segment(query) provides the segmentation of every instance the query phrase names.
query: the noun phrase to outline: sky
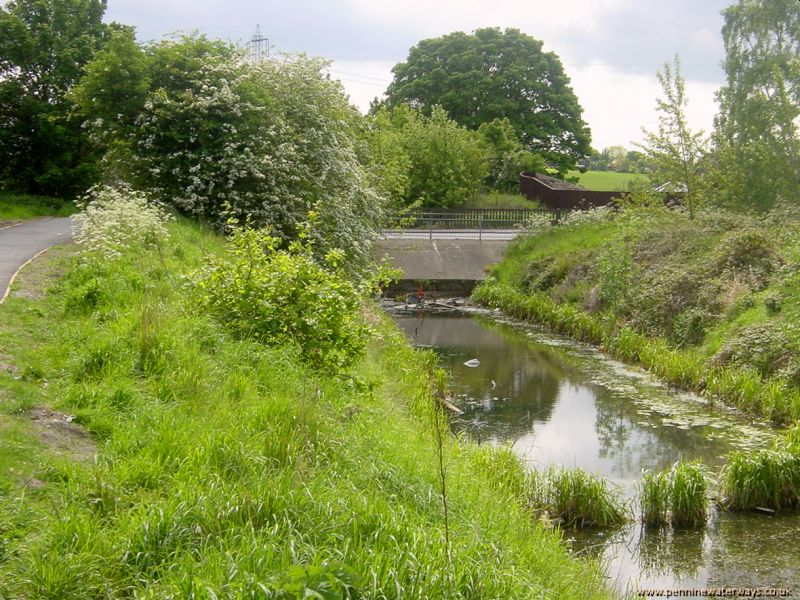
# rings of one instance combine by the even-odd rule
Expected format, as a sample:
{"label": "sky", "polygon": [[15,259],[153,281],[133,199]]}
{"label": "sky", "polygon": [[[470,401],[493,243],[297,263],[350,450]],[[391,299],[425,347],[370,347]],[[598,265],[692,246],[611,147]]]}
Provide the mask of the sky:
{"label": "sky", "polygon": [[340,79],[352,103],[365,113],[371,100],[382,95],[392,78],[392,66],[406,59],[410,48],[423,39],[484,27],[516,28],[544,42],[544,49],[559,55],[592,132],[592,146],[599,150],[616,144],[631,148],[643,139],[642,127],[653,130],[657,127],[656,98],[662,94],[655,73],[679,53],[689,101],[687,115],[691,128],[710,131],[717,108],[714,95],[724,80],[721,11],[734,0],[431,0],[294,0],[290,2],[263,0],[108,0],[107,20],[136,26],[139,40],[157,40],[173,32],[198,30],[210,36],[243,43],[252,37],[257,24],[274,51],[300,51],[332,60],[330,76]]}

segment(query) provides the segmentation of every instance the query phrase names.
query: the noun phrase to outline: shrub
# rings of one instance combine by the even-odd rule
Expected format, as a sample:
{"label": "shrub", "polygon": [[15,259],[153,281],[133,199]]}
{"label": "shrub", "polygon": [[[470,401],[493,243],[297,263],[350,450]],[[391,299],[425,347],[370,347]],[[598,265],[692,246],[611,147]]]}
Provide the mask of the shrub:
{"label": "shrub", "polygon": [[77,203],[81,211],[73,217],[73,235],[76,242],[81,246],[84,253],[93,254],[108,260],[117,258],[133,246],[152,246],[163,242],[169,237],[165,224],[172,218],[163,208],[150,200],[145,194],[133,190],[125,186],[115,188],[104,186],[95,186]]}
{"label": "shrub", "polygon": [[515,226],[525,234],[533,236],[542,234],[551,228],[554,224],[554,217],[552,213],[546,212],[539,213],[537,212],[531,214],[523,221]]}
{"label": "shrub", "polygon": [[572,225],[577,225],[591,223],[601,223],[609,221],[613,219],[615,215],[615,211],[611,208],[607,206],[602,206],[584,210],[574,210],[567,214],[563,221],[563,225],[567,226]]}
{"label": "shrub", "polygon": [[362,291],[345,278],[341,270],[342,253],[332,252],[327,255],[325,265],[315,262],[310,243],[294,242],[286,249],[279,249],[280,240],[265,230],[236,228],[228,243],[228,258],[209,257],[208,266],[193,275],[196,305],[242,337],[251,337],[267,344],[278,346],[296,344],[304,361],[316,368],[334,372],[344,370],[364,353],[369,330],[361,320],[359,310]]}

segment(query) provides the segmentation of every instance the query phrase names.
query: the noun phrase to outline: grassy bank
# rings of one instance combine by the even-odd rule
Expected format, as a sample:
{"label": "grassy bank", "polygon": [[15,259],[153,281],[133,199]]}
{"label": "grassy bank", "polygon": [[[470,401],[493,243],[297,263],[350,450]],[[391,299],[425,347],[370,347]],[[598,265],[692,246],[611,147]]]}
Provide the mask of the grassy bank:
{"label": "grassy bank", "polygon": [[800,330],[797,326],[800,306],[800,224],[790,212],[758,218],[707,211],[692,222],[681,214],[666,210],[628,211],[611,219],[587,217],[566,227],[544,228],[517,241],[486,283],[474,293],[477,300],[520,318],[541,322],[565,334],[602,346],[617,357],[642,365],[674,385],[703,393],[781,425],[800,419]]}
{"label": "grassy bank", "polygon": [[4,222],[13,222],[48,216],[68,216],[77,211],[73,203],[57,198],[0,192],[0,225]]}
{"label": "grassy bank", "polygon": [[[208,263],[205,253],[224,254],[221,240],[197,226],[175,222],[168,245],[108,261],[80,261],[70,250],[51,253],[20,278],[17,290],[0,309],[0,533],[0,594],[4,597],[307,597],[312,589],[322,597],[606,598],[598,568],[570,558],[555,534],[537,523],[510,489],[494,485],[476,466],[477,449],[443,435],[432,396],[437,375],[432,355],[411,350],[401,335],[382,319],[367,315],[376,331],[365,358],[345,377],[331,377],[306,366],[297,347],[272,347],[238,336],[194,308],[188,290],[189,272]],[[442,469],[446,485],[447,527],[442,499]],[[50,294],[41,297],[39,288],[55,284]]]}

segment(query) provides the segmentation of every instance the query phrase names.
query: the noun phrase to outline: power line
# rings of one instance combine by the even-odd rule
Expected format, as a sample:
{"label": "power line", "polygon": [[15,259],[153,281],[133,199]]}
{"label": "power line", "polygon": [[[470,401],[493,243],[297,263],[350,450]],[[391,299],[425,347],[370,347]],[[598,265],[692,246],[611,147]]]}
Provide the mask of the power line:
{"label": "power line", "polygon": [[248,43],[249,53],[249,57],[252,62],[259,62],[268,57],[270,48],[268,38],[263,36],[259,25],[256,25],[255,32]]}

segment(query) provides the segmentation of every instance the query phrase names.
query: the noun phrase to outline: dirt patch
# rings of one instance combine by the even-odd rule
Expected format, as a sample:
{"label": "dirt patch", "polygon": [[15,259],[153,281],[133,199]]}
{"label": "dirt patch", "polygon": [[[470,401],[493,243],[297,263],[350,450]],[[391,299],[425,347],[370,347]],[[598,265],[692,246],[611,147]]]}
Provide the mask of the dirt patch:
{"label": "dirt patch", "polygon": [[15,225],[21,222],[22,221],[16,220],[4,220],[0,219],[0,229],[1,229]]}
{"label": "dirt patch", "polygon": [[13,360],[11,356],[0,352],[0,373],[5,373],[9,374],[13,376],[18,372],[18,368],[13,364]]}
{"label": "dirt patch", "polygon": [[74,422],[74,417],[65,413],[55,411],[42,407],[34,407],[28,413],[39,439],[52,450],[60,454],[67,455],[78,460],[89,460],[96,454],[96,447],[89,435],[84,429]]}
{"label": "dirt patch", "polygon": [[63,275],[66,269],[66,262],[76,251],[75,245],[66,245],[51,247],[47,252],[20,271],[15,281],[11,294],[12,296],[32,300],[41,300],[47,293],[59,280]]}

